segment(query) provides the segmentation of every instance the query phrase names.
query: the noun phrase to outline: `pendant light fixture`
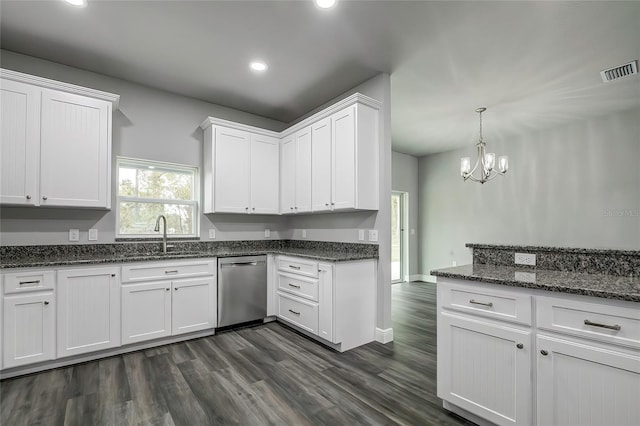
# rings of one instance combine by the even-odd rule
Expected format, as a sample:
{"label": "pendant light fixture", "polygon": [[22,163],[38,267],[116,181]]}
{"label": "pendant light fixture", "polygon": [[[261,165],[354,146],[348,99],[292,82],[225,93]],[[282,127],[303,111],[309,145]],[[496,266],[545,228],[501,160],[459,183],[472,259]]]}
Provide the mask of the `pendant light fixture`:
{"label": "pendant light fixture", "polygon": [[[460,172],[462,177],[465,181],[469,180],[483,184],[499,175],[505,175],[508,169],[508,156],[502,156],[498,157],[498,166],[496,170],[495,165],[495,153],[485,153],[486,145],[483,140],[482,131],[482,113],[486,111],[486,107],[481,107],[475,110],[479,115],[480,130],[478,143],[476,144],[478,157],[472,170],[470,157],[465,157],[461,158]],[[479,171],[479,176],[474,175],[477,170]]]}

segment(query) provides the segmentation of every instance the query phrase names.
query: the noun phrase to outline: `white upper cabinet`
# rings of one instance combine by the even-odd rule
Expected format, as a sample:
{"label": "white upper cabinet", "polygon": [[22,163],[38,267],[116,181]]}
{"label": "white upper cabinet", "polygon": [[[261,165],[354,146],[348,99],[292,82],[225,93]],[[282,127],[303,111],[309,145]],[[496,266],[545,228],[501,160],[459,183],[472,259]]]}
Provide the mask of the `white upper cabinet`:
{"label": "white upper cabinet", "polygon": [[279,167],[280,143],[277,138],[266,136],[253,134],[251,137],[251,168],[250,176],[251,182],[250,189],[251,213],[262,214],[279,214]]}
{"label": "white upper cabinet", "polygon": [[204,129],[204,213],[247,213],[278,214],[279,140],[270,136],[220,125],[210,125]]}
{"label": "white upper cabinet", "polygon": [[1,138],[0,153],[0,203],[20,205],[35,205],[38,199],[39,152],[40,102],[40,88],[11,80],[1,80],[0,115]]}
{"label": "white upper cabinet", "polygon": [[[205,184],[204,213],[220,212],[278,214],[289,214],[338,210],[377,210],[379,205],[379,116],[380,102],[357,93],[278,133],[210,117],[201,124],[205,134]],[[224,155],[219,155],[217,147],[218,128],[225,128],[224,132],[237,135],[243,145],[249,143],[250,158],[246,159],[241,149],[225,151]],[[279,152],[278,156],[273,141],[279,139]],[[279,198],[279,209],[274,208],[277,202]]]}
{"label": "white upper cabinet", "polygon": [[2,113],[1,132],[2,181],[0,185],[0,202],[4,204],[66,207],[101,208],[110,208],[111,198],[111,162],[112,112],[120,96],[1,69],[1,82],[2,92],[1,105]]}
{"label": "white upper cabinet", "polygon": [[329,117],[312,124],[312,211],[324,211],[331,210],[332,206],[332,151],[331,146],[332,142],[331,127],[331,118]]}

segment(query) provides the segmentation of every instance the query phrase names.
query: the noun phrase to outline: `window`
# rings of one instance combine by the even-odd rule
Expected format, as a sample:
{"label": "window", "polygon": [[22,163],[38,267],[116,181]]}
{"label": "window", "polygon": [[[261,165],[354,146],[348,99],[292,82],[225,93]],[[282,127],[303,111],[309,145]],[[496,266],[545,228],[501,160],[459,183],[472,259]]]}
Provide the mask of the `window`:
{"label": "window", "polygon": [[119,237],[134,237],[157,236],[158,233],[154,231],[156,220],[159,215],[164,215],[167,220],[167,235],[186,237],[196,237],[198,233],[198,202],[199,196],[198,189],[197,168],[188,166],[142,160],[123,158],[117,158],[118,182],[117,207],[117,233]]}

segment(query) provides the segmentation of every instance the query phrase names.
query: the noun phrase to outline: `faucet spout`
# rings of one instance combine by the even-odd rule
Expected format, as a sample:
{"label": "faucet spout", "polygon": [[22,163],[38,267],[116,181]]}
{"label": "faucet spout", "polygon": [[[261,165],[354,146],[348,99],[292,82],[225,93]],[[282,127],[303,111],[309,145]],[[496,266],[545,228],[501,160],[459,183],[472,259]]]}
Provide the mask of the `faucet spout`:
{"label": "faucet spout", "polygon": [[163,253],[167,253],[167,228],[166,217],[163,215],[159,215],[157,218],[154,230],[155,232],[159,232],[160,230],[160,221],[162,218],[163,224],[163,236],[162,245]]}

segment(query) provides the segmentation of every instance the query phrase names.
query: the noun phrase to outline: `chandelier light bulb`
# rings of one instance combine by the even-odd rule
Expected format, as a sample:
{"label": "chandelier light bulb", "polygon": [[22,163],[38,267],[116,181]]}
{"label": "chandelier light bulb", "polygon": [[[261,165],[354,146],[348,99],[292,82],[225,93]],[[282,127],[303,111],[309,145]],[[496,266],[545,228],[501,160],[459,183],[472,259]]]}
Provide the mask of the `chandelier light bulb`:
{"label": "chandelier light bulb", "polygon": [[498,169],[501,173],[505,173],[508,169],[508,156],[500,156],[498,159]]}
{"label": "chandelier light bulb", "polygon": [[470,157],[465,157],[461,158],[461,165],[460,167],[461,175],[463,178],[466,174],[470,172],[471,168],[471,161]]}
{"label": "chandelier light bulb", "polygon": [[320,8],[327,9],[332,7],[336,4],[336,0],[315,0],[316,5]]}

